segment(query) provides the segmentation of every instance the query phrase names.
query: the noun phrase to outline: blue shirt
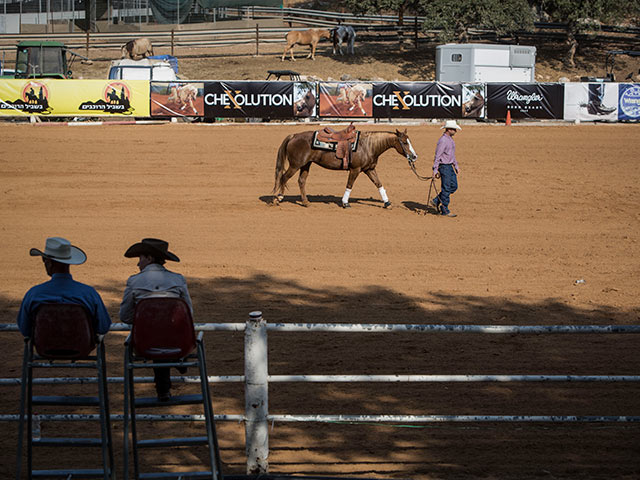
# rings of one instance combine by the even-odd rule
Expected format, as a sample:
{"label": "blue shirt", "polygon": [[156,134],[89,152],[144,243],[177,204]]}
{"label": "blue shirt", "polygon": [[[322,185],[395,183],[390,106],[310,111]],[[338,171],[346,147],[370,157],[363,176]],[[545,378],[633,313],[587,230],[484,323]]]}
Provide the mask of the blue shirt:
{"label": "blue shirt", "polygon": [[71,274],[61,273],[52,274],[51,280],[31,288],[24,296],[17,318],[17,325],[24,336],[31,336],[31,322],[38,307],[44,303],[73,303],[85,306],[91,317],[95,319],[96,333],[101,334],[106,334],[110,328],[111,320],[104,304],[100,296],[94,288],[73,280]]}
{"label": "blue shirt", "polygon": [[438,140],[435,153],[433,170],[434,176],[438,171],[439,164],[449,164],[453,165],[457,172],[458,169],[458,165],[455,154],[455,143],[453,139],[450,135],[443,133],[439,140]]}

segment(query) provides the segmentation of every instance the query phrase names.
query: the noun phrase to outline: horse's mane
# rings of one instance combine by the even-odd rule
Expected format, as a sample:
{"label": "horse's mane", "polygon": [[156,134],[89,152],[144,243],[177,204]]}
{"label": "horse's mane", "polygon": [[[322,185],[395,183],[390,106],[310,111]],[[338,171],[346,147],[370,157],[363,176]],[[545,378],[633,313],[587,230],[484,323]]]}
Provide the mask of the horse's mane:
{"label": "horse's mane", "polygon": [[397,135],[393,132],[385,131],[375,131],[371,132],[363,132],[363,136],[369,139],[369,142],[373,150],[377,150],[381,147],[386,147],[390,144],[388,143]]}

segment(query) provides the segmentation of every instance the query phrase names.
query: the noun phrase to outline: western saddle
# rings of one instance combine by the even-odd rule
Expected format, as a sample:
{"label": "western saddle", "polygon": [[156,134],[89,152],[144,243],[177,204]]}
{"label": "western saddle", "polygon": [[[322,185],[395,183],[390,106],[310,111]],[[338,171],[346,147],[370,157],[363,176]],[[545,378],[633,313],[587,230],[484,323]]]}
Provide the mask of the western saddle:
{"label": "western saddle", "polygon": [[348,169],[351,162],[351,156],[353,144],[357,139],[358,133],[354,125],[350,124],[349,126],[342,130],[337,131],[328,126],[318,131],[316,137],[318,141],[336,144],[336,157],[342,161],[342,169]]}

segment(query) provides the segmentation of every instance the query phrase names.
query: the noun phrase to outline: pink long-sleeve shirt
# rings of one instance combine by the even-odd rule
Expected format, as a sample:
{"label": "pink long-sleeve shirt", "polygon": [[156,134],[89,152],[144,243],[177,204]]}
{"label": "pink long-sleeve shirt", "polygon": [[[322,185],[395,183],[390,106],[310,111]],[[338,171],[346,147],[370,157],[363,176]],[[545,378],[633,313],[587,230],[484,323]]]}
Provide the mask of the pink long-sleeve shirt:
{"label": "pink long-sleeve shirt", "polygon": [[435,153],[433,170],[434,176],[438,171],[439,164],[452,164],[457,171],[458,169],[458,165],[455,154],[455,142],[451,136],[444,133],[438,140]]}

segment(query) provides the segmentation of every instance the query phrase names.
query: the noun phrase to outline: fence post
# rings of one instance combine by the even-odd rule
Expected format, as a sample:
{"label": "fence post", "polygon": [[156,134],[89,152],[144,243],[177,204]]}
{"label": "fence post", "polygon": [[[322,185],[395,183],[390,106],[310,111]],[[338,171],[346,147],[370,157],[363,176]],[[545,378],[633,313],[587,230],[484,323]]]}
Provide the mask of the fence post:
{"label": "fence post", "polygon": [[267,333],[266,324],[262,316],[262,312],[256,311],[250,313],[250,317],[246,325],[244,341],[245,352],[245,440],[247,461],[246,470],[248,475],[258,475],[268,473],[268,359]]}
{"label": "fence post", "polygon": [[88,59],[89,55],[90,35],[90,29],[87,23],[86,40],[86,55],[85,55]]}
{"label": "fence post", "polygon": [[259,54],[259,24],[256,24],[256,54],[254,55],[258,56]]}
{"label": "fence post", "polygon": [[171,56],[174,56],[174,36],[175,32],[173,28],[171,31]]}

